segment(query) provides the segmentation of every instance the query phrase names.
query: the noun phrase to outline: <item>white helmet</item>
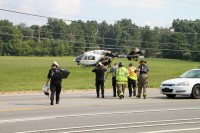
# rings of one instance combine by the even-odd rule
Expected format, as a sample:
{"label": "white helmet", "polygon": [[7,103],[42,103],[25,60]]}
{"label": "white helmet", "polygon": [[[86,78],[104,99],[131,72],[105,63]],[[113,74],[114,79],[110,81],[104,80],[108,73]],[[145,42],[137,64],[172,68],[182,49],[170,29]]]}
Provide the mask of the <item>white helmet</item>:
{"label": "white helmet", "polygon": [[55,60],[52,64],[52,66],[55,65],[58,67],[58,64]]}
{"label": "white helmet", "polygon": [[135,53],[139,52],[139,48],[135,47],[134,50]]}

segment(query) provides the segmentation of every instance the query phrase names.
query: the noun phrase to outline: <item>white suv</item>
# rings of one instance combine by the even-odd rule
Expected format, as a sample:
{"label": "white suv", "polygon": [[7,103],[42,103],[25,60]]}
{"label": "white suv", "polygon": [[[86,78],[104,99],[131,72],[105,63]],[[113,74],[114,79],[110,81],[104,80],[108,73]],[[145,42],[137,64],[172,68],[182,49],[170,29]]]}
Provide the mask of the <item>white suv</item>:
{"label": "white suv", "polygon": [[178,95],[187,95],[192,97],[193,98],[199,99],[200,97],[200,69],[192,69],[184,73],[177,78],[168,80],[162,82],[160,86],[160,93],[167,96],[169,98],[175,98],[177,94]]}

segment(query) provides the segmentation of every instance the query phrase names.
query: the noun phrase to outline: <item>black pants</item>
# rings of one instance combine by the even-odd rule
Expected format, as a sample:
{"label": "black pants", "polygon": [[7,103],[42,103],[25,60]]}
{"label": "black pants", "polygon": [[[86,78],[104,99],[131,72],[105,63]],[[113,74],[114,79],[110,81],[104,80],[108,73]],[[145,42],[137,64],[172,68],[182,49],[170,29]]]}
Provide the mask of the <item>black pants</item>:
{"label": "black pants", "polygon": [[60,99],[61,85],[61,81],[57,81],[55,82],[51,82],[50,87],[51,93],[50,100],[54,100],[54,96],[56,92],[56,101],[58,102]]}
{"label": "black pants", "polygon": [[116,77],[112,77],[112,82],[113,92],[113,96],[116,96],[116,89],[117,91],[116,86]]}
{"label": "black pants", "polygon": [[96,85],[95,83],[96,89],[96,93],[98,98],[99,97],[99,93],[101,88],[101,95],[104,96],[104,80],[96,80]]}
{"label": "black pants", "polygon": [[129,97],[130,95],[131,97],[133,92],[135,97],[136,93],[136,80],[133,80],[129,78],[128,81]]}

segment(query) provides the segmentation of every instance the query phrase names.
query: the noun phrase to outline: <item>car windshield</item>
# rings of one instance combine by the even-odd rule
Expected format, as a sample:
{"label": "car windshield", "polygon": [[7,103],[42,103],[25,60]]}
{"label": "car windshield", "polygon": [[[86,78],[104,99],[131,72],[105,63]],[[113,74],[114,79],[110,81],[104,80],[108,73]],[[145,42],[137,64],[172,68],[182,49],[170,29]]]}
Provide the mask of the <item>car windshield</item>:
{"label": "car windshield", "polygon": [[200,78],[200,70],[190,70],[186,72],[179,76],[179,78]]}

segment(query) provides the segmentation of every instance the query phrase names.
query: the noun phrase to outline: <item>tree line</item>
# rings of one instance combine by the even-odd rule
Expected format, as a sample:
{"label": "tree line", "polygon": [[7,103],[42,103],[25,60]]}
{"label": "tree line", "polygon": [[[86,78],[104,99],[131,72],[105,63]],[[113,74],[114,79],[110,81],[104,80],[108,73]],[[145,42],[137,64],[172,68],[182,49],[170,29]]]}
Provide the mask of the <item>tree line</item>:
{"label": "tree line", "polygon": [[168,58],[190,60],[196,61],[200,61],[200,41],[200,20],[191,21],[189,20],[181,20],[177,19],[173,20],[172,24],[170,28],[155,27],[152,29],[148,26],[142,27],[135,24],[129,19],[123,19],[118,21],[113,24],[109,24],[105,21],[99,23],[96,21],[90,21],[84,22],[80,20],[76,21],[73,21],[69,24],[59,19],[53,19],[49,18],[46,25],[38,26],[40,25],[34,25],[28,26],[24,23],[20,23],[19,25],[15,25],[8,20],[0,20],[0,55],[3,56],[70,56],[68,55],[74,56],[78,55],[86,51],[96,49],[104,49],[119,53],[121,54],[130,52],[136,47],[146,51],[145,53],[145,57],[151,57]]}

